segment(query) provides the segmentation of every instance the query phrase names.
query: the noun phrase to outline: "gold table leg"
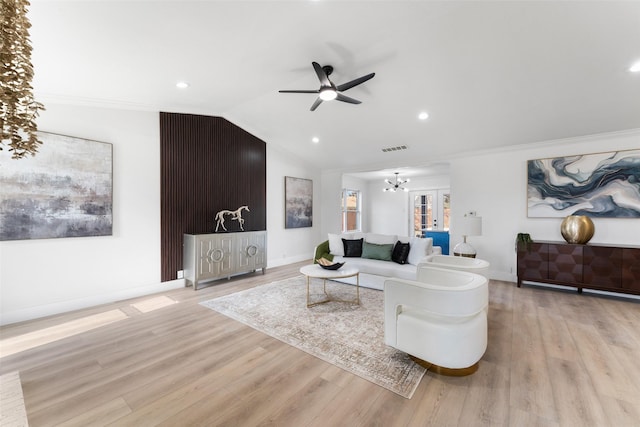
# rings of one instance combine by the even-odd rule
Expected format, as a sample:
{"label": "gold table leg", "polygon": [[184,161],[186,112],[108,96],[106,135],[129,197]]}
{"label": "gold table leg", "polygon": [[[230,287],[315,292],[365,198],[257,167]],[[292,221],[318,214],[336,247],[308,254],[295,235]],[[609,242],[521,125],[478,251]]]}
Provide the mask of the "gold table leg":
{"label": "gold table leg", "polygon": [[311,307],[333,301],[338,302],[360,305],[359,290],[359,272],[356,276],[356,296],[355,300],[346,300],[334,298],[326,292],[326,284],[327,278],[323,278],[323,293],[325,294],[326,298],[321,301],[310,303],[310,286],[311,276],[307,276],[307,307]]}

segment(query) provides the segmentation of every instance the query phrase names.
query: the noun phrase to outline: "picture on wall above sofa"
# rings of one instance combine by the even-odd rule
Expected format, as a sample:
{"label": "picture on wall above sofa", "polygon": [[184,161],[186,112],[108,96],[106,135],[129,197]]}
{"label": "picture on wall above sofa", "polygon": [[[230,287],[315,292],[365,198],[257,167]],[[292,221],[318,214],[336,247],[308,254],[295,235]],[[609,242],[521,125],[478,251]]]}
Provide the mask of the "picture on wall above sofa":
{"label": "picture on wall above sofa", "polygon": [[313,181],[308,179],[290,177],[285,176],[285,228],[295,228],[312,227],[313,221]]}
{"label": "picture on wall above sofa", "polygon": [[570,215],[583,215],[591,217],[614,218],[640,218],[640,149],[532,160],[528,161],[527,199],[528,205],[528,217],[554,217],[561,218]]}
{"label": "picture on wall above sofa", "polygon": [[43,143],[36,156],[10,160],[10,153],[5,150],[0,152],[0,241],[112,235],[112,144],[42,132],[38,132],[39,138]]}

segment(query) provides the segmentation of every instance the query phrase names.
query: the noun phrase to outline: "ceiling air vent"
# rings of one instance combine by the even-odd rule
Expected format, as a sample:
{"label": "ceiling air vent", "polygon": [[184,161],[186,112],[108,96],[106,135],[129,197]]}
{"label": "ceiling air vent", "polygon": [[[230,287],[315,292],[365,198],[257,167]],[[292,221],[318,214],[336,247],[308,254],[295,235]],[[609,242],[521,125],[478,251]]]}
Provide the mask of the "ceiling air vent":
{"label": "ceiling air vent", "polygon": [[392,147],[382,148],[382,152],[391,152],[405,150],[408,148],[406,145],[400,145],[402,146],[398,146]]}

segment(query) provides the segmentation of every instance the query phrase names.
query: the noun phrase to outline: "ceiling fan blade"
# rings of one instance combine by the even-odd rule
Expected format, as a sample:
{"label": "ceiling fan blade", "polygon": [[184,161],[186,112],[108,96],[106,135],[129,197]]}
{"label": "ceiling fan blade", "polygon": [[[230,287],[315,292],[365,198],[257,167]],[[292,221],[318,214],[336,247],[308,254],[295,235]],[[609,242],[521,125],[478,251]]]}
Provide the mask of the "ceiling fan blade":
{"label": "ceiling fan blade", "polygon": [[279,90],[279,93],[319,93],[319,90]]}
{"label": "ceiling fan blade", "polygon": [[319,97],[318,97],[311,107],[310,110],[311,111],[315,111],[316,108],[323,102],[321,98]]}
{"label": "ceiling fan blade", "polygon": [[345,91],[353,87],[365,82],[369,80],[375,76],[375,73],[371,73],[369,74],[361,77],[346,83],[340,85],[336,87],[338,91]]}
{"label": "ceiling fan blade", "polygon": [[336,100],[353,104],[359,104],[362,102],[353,98],[348,97],[338,92]]}
{"label": "ceiling fan blade", "polygon": [[332,86],[332,84],[329,79],[327,75],[320,65],[316,62],[312,62],[313,67],[320,81],[322,86]]}

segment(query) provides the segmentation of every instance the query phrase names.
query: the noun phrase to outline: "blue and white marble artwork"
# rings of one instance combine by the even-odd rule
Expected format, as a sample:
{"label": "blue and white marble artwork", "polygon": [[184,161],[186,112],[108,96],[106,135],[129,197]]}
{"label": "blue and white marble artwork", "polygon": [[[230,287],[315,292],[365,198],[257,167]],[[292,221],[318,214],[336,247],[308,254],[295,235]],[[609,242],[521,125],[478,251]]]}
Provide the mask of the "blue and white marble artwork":
{"label": "blue and white marble artwork", "polygon": [[590,217],[613,218],[640,218],[640,149],[532,160],[528,160],[528,217],[565,217],[569,215],[585,215]]}

